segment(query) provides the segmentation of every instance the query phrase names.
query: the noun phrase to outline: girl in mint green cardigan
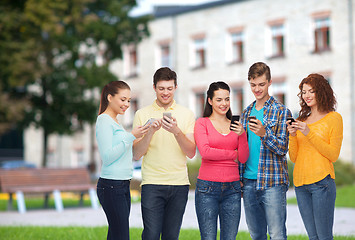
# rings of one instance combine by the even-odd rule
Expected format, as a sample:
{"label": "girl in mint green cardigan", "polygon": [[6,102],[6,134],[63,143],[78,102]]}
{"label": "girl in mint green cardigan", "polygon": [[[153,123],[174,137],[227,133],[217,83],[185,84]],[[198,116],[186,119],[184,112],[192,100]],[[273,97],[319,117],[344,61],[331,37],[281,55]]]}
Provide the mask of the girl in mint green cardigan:
{"label": "girl in mint green cardigan", "polygon": [[123,115],[130,105],[131,95],[130,87],[124,81],[114,81],[107,84],[102,90],[99,113],[96,123],[96,136],[99,152],[102,162],[100,177],[97,184],[97,194],[100,202],[106,215],[108,223],[108,230],[107,239],[125,239],[129,240],[129,217],[131,204],[130,193],[130,181],[132,177],[133,168],[132,163],[132,146],[135,139],[143,136],[148,130],[149,126],[139,126],[130,132],[126,131],[116,118],[118,114]]}

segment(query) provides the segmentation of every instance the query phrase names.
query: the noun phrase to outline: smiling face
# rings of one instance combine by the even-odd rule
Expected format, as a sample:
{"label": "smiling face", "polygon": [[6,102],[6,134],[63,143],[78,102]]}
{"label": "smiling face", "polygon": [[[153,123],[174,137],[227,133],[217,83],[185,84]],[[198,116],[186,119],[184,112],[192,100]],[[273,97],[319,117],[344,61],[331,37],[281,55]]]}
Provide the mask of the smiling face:
{"label": "smiling face", "polygon": [[269,82],[267,79],[265,74],[262,74],[264,75],[258,77],[252,78],[249,81],[250,86],[253,93],[257,101],[262,102],[266,102],[269,98],[270,97],[268,91],[268,89],[271,84],[271,79]]}
{"label": "smiling face", "polygon": [[158,106],[166,108],[170,107],[173,102],[174,98],[174,94],[177,88],[177,86],[175,86],[175,84],[174,80],[161,80],[156,83],[156,86],[153,85],[154,89],[156,93],[157,101]]}
{"label": "smiling face", "polygon": [[131,91],[128,89],[119,89],[117,94],[113,95],[108,94],[108,103],[109,101],[108,108],[110,108],[116,115],[118,114],[123,115],[128,108],[129,108],[131,99]]}
{"label": "smiling face", "polygon": [[304,100],[308,107],[315,107],[317,105],[315,91],[313,89],[311,85],[307,84],[303,84],[302,89],[302,93],[301,91],[302,97],[303,101]]}
{"label": "smiling face", "polygon": [[226,114],[230,108],[230,92],[227,90],[223,89],[219,89],[215,91],[214,90],[214,95],[211,100],[209,97],[208,100],[209,103],[212,107],[212,112],[213,114],[226,115]]}

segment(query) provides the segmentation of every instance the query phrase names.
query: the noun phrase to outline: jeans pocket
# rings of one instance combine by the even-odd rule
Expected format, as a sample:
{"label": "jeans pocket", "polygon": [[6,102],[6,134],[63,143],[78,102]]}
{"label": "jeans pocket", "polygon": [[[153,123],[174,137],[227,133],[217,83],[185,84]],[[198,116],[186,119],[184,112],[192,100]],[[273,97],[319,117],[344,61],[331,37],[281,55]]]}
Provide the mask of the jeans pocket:
{"label": "jeans pocket", "polygon": [[196,189],[197,193],[202,194],[206,194],[210,192],[211,191],[211,187],[203,186],[197,186]]}
{"label": "jeans pocket", "polygon": [[316,186],[319,187],[327,188],[328,187],[330,178],[331,178],[329,174],[328,176],[321,180],[315,183]]}

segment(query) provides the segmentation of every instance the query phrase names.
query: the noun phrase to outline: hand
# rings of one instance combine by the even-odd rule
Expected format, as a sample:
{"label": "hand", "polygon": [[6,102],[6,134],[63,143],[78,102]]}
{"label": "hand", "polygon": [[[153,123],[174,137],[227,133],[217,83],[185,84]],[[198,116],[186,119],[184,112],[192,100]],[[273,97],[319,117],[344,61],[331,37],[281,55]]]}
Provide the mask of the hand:
{"label": "hand", "polygon": [[291,125],[293,125],[301,132],[306,136],[307,136],[310,130],[307,124],[301,121],[297,120],[296,121],[296,122]]}
{"label": "hand", "polygon": [[179,127],[178,129],[176,118],[172,117],[173,118],[170,118],[166,116],[164,116],[161,120],[161,124],[162,128],[168,131],[169,132],[173,133],[175,135],[179,133],[180,131]]}
{"label": "hand", "polygon": [[159,120],[155,120],[151,125],[151,129],[150,127],[149,132],[153,132],[154,133],[162,127],[162,119],[157,119]]}
{"label": "hand", "polygon": [[263,137],[266,133],[266,131],[260,120],[256,119],[251,119],[253,120],[249,121],[249,129],[258,136],[261,137]]}
{"label": "hand", "polygon": [[239,135],[239,136],[243,134],[245,131],[241,123],[237,121],[233,121],[235,122],[231,124],[231,130]]}
{"label": "hand", "polygon": [[287,129],[289,132],[291,136],[296,136],[297,128],[294,124],[295,123],[291,123],[291,120],[289,120],[285,123],[287,123]]}
{"label": "hand", "polygon": [[148,131],[150,127],[150,125],[148,124],[144,126],[139,126],[133,129],[131,133],[137,138],[140,138],[145,135]]}

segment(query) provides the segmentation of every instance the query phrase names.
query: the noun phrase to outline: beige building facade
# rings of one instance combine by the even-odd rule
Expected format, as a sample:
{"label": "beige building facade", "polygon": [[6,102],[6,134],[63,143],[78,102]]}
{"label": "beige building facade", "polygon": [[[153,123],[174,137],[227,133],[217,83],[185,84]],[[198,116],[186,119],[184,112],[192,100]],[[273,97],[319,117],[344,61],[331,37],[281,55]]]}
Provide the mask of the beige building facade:
{"label": "beige building facade", "polygon": [[[320,73],[328,79],[336,94],[338,102],[337,111],[343,116],[344,130],[344,139],[340,159],[351,162],[355,152],[354,141],[354,91],[353,35],[354,29],[352,17],[355,13],[351,0],[260,0],[238,1],[223,0],[195,6],[179,7],[155,7],[155,18],[150,24],[150,37],[135,46],[125,46],[123,60],[112,65],[111,70],[131,86],[133,99],[130,111],[121,119],[129,129],[137,109],[152,103],[155,97],[152,85],[152,77],[156,69],[162,66],[168,66],[177,72],[178,78],[177,102],[193,110],[197,118],[201,116],[207,88],[213,81],[225,81],[231,86],[232,113],[238,114],[254,100],[248,84],[247,73],[250,66],[255,62],[261,61],[270,65],[272,77],[271,94],[275,96],[287,106],[296,117],[299,110],[298,95],[298,85],[309,73]],[[65,151],[66,165],[86,164],[91,149],[89,125],[87,131],[70,138],[54,136],[50,139],[50,146],[53,150],[53,165],[57,164],[55,159],[60,155],[55,151]],[[25,151],[29,156],[35,153],[33,146],[26,144]],[[98,165],[100,160],[96,152],[95,157]]]}

